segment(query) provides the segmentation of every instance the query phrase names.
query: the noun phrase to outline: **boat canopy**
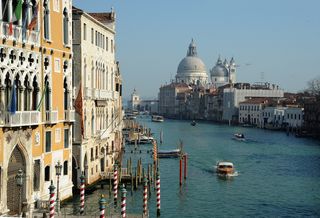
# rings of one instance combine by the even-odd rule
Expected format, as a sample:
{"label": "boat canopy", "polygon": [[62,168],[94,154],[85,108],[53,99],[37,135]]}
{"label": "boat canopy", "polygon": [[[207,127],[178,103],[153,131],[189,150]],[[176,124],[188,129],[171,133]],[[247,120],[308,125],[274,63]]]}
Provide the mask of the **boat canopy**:
{"label": "boat canopy", "polygon": [[216,165],[221,166],[232,166],[233,168],[233,163],[229,162],[220,162]]}

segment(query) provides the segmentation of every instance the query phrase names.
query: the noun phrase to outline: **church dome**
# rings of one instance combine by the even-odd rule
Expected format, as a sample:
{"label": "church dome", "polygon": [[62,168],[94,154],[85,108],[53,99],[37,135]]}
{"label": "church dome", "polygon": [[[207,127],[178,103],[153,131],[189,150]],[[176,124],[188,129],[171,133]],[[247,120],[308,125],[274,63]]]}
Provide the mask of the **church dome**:
{"label": "church dome", "polygon": [[215,65],[211,71],[211,77],[228,77],[228,71],[225,66],[221,65],[216,65],[216,67]]}
{"label": "church dome", "polygon": [[179,82],[192,83],[199,81],[203,84],[207,82],[207,78],[208,78],[206,71],[206,67],[202,60],[197,56],[196,46],[193,40],[190,44],[188,49],[187,56],[181,60],[178,66],[177,73],[176,77]]}
{"label": "church dome", "polygon": [[177,72],[177,74],[182,74],[195,72],[206,73],[206,69],[205,65],[201,59],[197,57],[192,56],[188,56],[184,58],[183,58],[179,64]]}

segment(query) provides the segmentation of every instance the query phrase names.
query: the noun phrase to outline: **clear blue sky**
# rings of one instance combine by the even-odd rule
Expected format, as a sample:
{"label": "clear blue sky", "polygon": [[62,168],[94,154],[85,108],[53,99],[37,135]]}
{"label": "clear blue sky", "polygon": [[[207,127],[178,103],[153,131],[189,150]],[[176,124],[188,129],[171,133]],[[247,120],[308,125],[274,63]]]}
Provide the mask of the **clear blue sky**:
{"label": "clear blue sky", "polygon": [[269,0],[265,1],[249,0],[164,0],[158,1],[138,0],[74,0],[73,5],[89,12],[107,12],[113,6],[117,17],[116,24],[117,34],[116,38],[117,52],[117,58],[120,62],[121,71],[123,77],[124,97],[128,97],[135,87],[142,98],[156,97],[160,86],[174,78],[180,60],[185,57],[189,43],[193,37],[197,46],[198,56],[205,62],[209,75],[209,68],[213,67],[219,55],[229,59],[233,56],[239,67],[237,71],[237,82],[244,82],[266,81],[278,84],[285,90],[294,92],[304,89],[309,80],[320,75],[320,0]]}

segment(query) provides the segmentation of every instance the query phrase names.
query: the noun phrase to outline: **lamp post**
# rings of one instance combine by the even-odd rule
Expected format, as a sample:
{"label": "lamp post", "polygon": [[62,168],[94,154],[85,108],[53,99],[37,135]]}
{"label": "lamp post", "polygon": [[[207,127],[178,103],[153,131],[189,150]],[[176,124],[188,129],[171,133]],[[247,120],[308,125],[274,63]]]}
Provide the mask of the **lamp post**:
{"label": "lamp post", "polygon": [[56,207],[58,215],[60,212],[60,200],[59,196],[60,198],[59,189],[59,184],[60,174],[61,176],[62,164],[61,166],[60,162],[59,160],[55,166],[57,179],[57,196],[56,201],[57,205]]}
{"label": "lamp post", "polygon": [[21,190],[22,192],[23,178],[23,173],[22,169],[19,169],[17,174],[15,178],[16,180],[16,185],[18,186],[19,190],[19,200],[18,207],[19,205],[18,210],[18,214],[20,217],[21,211],[21,206],[22,202],[21,204],[22,197],[21,194],[22,196]]}

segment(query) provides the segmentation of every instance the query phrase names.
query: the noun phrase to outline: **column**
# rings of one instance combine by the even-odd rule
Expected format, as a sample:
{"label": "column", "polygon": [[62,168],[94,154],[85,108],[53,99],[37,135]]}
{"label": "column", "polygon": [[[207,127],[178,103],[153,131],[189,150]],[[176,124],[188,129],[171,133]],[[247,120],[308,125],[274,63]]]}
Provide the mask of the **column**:
{"label": "column", "polygon": [[9,23],[12,19],[12,15],[13,11],[12,7],[13,9],[12,4],[12,0],[8,0],[7,11],[8,9],[7,13],[8,11],[8,21]]}
{"label": "column", "polygon": [[33,5],[31,1],[29,0],[27,0],[27,19],[26,17],[27,21],[27,25],[28,24],[31,22],[32,16],[32,9]]}
{"label": "column", "polygon": [[1,87],[0,88],[0,125],[3,121],[4,122],[5,117],[4,116],[4,111],[6,111],[5,108],[5,87],[3,86]]}
{"label": "column", "polygon": [[[1,1],[0,8],[0,19],[2,22],[3,18],[2,7],[2,3]],[[0,31],[2,31],[1,29]]]}
{"label": "column", "polygon": [[18,109],[20,111],[24,111],[24,90],[25,90],[24,86],[21,86],[19,89],[19,97],[17,98],[19,102],[18,105],[19,106]]}

